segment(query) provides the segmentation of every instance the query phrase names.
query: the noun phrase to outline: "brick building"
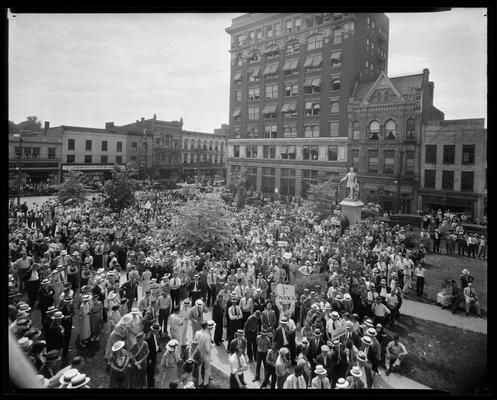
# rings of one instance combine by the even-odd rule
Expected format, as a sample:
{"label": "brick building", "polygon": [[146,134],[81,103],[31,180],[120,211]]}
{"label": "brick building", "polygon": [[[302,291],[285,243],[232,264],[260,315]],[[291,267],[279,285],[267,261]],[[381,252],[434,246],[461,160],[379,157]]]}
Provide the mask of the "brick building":
{"label": "brick building", "polygon": [[371,202],[381,205],[384,210],[405,213],[414,213],[418,208],[417,195],[420,179],[420,148],[423,124],[432,119],[444,119],[444,114],[433,105],[434,83],[429,81],[429,70],[424,68],[423,73],[389,78],[383,71],[375,81],[358,83],[349,102],[349,121],[348,166],[353,166],[358,174],[361,200],[366,203]]}
{"label": "brick building", "polygon": [[459,120],[431,121],[425,125],[421,146],[421,187],[419,191],[420,209],[449,209],[456,212],[464,212],[474,220],[482,221],[482,217],[487,214],[487,132],[484,128],[484,119],[463,119]]}
{"label": "brick building", "polygon": [[305,195],[308,185],[333,174],[345,175],[347,162],[348,122],[347,105],[357,80],[373,80],[383,71],[387,71],[389,22],[385,14],[343,13],[294,13],[290,14],[249,14],[233,19],[232,24],[226,31],[231,35],[231,51],[230,116],[228,146],[228,175],[242,166],[246,167],[248,183],[259,191],[271,194],[277,187],[282,195]]}

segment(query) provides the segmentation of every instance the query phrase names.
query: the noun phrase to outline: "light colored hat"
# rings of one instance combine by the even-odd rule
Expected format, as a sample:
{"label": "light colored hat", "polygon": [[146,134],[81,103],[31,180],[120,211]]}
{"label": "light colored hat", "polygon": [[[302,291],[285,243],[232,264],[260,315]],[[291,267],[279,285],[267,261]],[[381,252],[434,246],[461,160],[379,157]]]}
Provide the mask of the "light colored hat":
{"label": "light colored hat", "polygon": [[105,269],[103,268],[99,268],[96,272],[97,275],[99,275],[105,272]]}
{"label": "light colored hat", "polygon": [[117,297],[117,293],[115,292],[110,292],[108,296],[109,300],[112,300],[116,298]]}
{"label": "light colored hat", "polygon": [[322,375],[327,374],[327,372],[323,365],[319,364],[320,365],[317,365],[315,370],[314,372],[318,375]]}
{"label": "light colored hat", "polygon": [[325,305],[325,310],[330,310],[331,308],[331,307],[330,303],[326,302]]}
{"label": "light colored hat", "polygon": [[311,306],[311,308],[315,310],[319,309],[319,307],[317,303],[313,303]]}
{"label": "light colored hat", "polygon": [[306,337],[302,337],[301,342],[303,344],[309,344],[309,342],[307,338]]}
{"label": "light colored hat", "polygon": [[366,319],[364,323],[367,327],[374,327],[373,323],[371,319]]}
{"label": "light colored hat", "polygon": [[60,377],[59,382],[62,385],[69,385],[71,382],[72,378],[73,378],[79,374],[79,371],[76,369],[69,369]]}
{"label": "light colored hat", "polygon": [[343,378],[339,378],[336,384],[336,389],[346,389],[350,386],[349,381],[348,381]]}
{"label": "light colored hat", "polygon": [[74,389],[79,388],[86,385],[91,379],[91,378],[86,376],[86,374],[82,374],[80,373],[73,378],[72,377],[71,382],[67,387],[67,389]]}
{"label": "light colored hat", "polygon": [[327,352],[331,350],[330,349],[327,345],[323,345],[322,344],[321,349],[322,352],[327,351]]}
{"label": "light colored hat", "polygon": [[349,293],[345,293],[344,295],[344,299],[347,300],[351,300],[351,297]]}
{"label": "light colored hat", "polygon": [[67,251],[66,250],[62,250],[60,254],[63,256],[67,255]]}
{"label": "light colored hat", "polygon": [[140,312],[139,308],[133,307],[131,310],[131,314],[141,314],[141,310]]}
{"label": "light colored hat", "polygon": [[209,329],[214,328],[216,324],[215,323],[213,320],[209,320],[207,323],[207,325]]}
{"label": "light colored hat", "polygon": [[367,360],[366,354],[362,351],[359,351],[357,355],[357,359],[361,361],[366,362]]}
{"label": "light colored hat", "polygon": [[183,302],[184,305],[189,305],[191,304],[191,300],[188,298],[186,298]]}
{"label": "light colored hat", "polygon": [[340,316],[338,312],[337,311],[333,311],[331,314],[331,317],[334,319],[338,319]]}
{"label": "light colored hat", "polygon": [[171,339],[167,344],[166,346],[168,350],[174,350],[178,345],[179,344],[177,340],[175,339]]}
{"label": "light colored hat", "polygon": [[123,348],[125,346],[125,342],[123,341],[117,341],[112,347],[112,351],[114,352],[119,350]]}
{"label": "light colored hat", "polygon": [[373,336],[373,337],[377,335],[377,333],[375,329],[373,328],[369,328],[367,329],[367,333],[369,336]]}
{"label": "light colored hat", "polygon": [[353,327],[353,322],[348,320],[348,321],[345,322],[346,329],[347,328],[349,328]]}
{"label": "light colored hat", "polygon": [[23,337],[18,340],[18,343],[21,349],[28,349],[33,343],[33,341],[26,337]]}
{"label": "light colored hat", "polygon": [[[88,294],[86,294],[82,296],[82,300],[85,301],[89,301],[91,298],[92,297]],[[110,296],[109,297],[110,299]]]}
{"label": "light colored hat", "polygon": [[461,272],[464,274],[469,274],[469,270],[467,269],[465,269]]}
{"label": "light colored hat", "polygon": [[279,350],[279,354],[284,356],[288,354],[289,353],[289,349],[286,347],[281,347]]}
{"label": "light colored hat", "polygon": [[199,300],[196,300],[195,304],[198,306],[202,306],[204,304],[202,300],[201,299],[197,299]]}
{"label": "light colored hat", "polygon": [[288,324],[288,318],[286,316],[282,316],[280,320],[280,323],[285,325]]}
{"label": "light colored hat", "polygon": [[362,340],[362,342],[366,345],[371,346],[372,342],[371,338],[368,336],[363,336],[361,340]]}
{"label": "light colored hat", "polygon": [[353,376],[357,377],[361,377],[362,375],[362,373],[358,366],[354,366],[354,368],[353,366],[350,372]]}
{"label": "light colored hat", "polygon": [[63,316],[62,312],[58,311],[54,313],[53,318],[54,319],[62,319],[63,317]]}

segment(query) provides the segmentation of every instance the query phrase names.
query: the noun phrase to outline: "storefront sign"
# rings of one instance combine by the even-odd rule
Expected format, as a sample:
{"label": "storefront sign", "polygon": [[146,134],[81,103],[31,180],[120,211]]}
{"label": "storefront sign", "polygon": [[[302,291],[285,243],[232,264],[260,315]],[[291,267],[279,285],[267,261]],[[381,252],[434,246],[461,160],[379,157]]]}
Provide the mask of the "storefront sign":
{"label": "storefront sign", "polygon": [[[91,171],[102,170],[113,170],[115,166],[114,164],[65,164],[63,165],[62,166],[62,171],[69,171],[73,170],[84,171],[88,171],[93,170]],[[125,164],[115,164],[120,168],[124,169],[126,168]]]}

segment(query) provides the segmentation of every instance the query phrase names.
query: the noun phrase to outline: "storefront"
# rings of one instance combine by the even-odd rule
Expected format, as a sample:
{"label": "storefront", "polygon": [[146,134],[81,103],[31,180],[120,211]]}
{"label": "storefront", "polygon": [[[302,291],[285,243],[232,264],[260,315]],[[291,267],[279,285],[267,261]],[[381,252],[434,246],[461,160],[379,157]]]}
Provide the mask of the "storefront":
{"label": "storefront", "polygon": [[475,207],[477,199],[477,195],[465,195],[465,196],[450,194],[445,194],[441,195],[422,195],[422,210],[431,209],[436,211],[440,208],[443,212],[448,209],[453,212],[458,213],[464,213],[470,217],[475,216]]}
{"label": "storefront", "polygon": [[127,169],[125,164],[61,164],[61,175],[63,180],[66,175],[71,171],[78,171],[82,172],[92,180],[96,180],[97,179],[101,182],[112,178],[112,172],[115,166],[116,165],[123,169]]}

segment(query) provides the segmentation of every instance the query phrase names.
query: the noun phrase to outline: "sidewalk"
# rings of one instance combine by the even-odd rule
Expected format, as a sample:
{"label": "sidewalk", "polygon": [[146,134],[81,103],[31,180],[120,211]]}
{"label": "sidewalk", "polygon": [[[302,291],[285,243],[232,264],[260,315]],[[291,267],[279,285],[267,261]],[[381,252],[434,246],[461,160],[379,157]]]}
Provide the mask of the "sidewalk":
{"label": "sidewalk", "polygon": [[404,299],[401,308],[401,314],[400,318],[402,319],[402,315],[406,315],[446,325],[456,327],[462,329],[480,333],[487,334],[487,320],[473,315],[467,316],[461,310],[454,316],[449,309],[442,310],[440,306],[436,306],[411,300]]}

